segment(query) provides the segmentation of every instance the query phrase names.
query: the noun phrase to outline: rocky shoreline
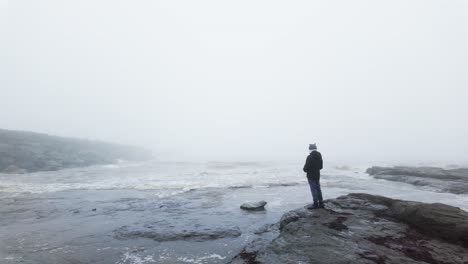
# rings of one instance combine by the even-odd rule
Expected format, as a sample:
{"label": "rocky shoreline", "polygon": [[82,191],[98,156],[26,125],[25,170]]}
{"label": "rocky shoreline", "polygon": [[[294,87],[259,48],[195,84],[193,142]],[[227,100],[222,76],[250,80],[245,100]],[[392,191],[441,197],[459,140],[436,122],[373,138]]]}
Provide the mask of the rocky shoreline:
{"label": "rocky shoreline", "polygon": [[278,223],[267,228],[264,233],[276,234],[273,239],[259,238],[252,242],[228,263],[237,264],[244,263],[248,264],[259,263],[277,264],[290,263],[375,263],[379,264],[402,263],[425,263],[436,264],[459,263],[464,264],[468,263],[468,213],[456,207],[437,203],[431,204],[391,199],[386,197],[366,194],[351,194],[327,201],[327,209],[309,210],[303,208],[286,213]]}
{"label": "rocky shoreline", "polygon": [[443,192],[448,192],[458,194],[468,194],[468,168],[446,169],[435,167],[408,167],[398,166],[396,167],[370,167],[366,172],[375,178],[380,179],[403,182],[419,186],[428,186]]}

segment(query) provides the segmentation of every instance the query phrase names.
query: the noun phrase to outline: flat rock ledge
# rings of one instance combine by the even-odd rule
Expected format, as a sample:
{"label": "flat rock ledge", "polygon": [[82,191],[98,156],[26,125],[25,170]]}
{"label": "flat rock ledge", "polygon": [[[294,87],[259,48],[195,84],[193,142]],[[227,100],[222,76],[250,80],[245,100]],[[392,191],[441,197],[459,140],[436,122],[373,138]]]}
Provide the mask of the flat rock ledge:
{"label": "flat rock ledge", "polygon": [[446,169],[435,167],[408,167],[398,166],[396,167],[370,167],[366,172],[374,178],[402,182],[419,186],[427,186],[442,192],[448,192],[458,194],[468,194],[468,168]]}
{"label": "flat rock ledge", "polygon": [[430,204],[408,201],[397,200],[384,197],[366,194],[349,194],[327,202],[327,209],[321,209],[310,211],[303,208],[285,213],[278,224],[279,234],[270,239],[260,237],[245,247],[230,263],[264,263],[268,264],[301,263],[363,263],[392,264],[407,263],[444,264],[453,263],[468,264],[468,213],[458,208],[438,203]]}
{"label": "flat rock ledge", "polygon": [[265,210],[265,208],[264,208],[267,203],[266,201],[258,201],[260,202],[245,203],[240,206],[241,209],[251,211],[258,211]]}

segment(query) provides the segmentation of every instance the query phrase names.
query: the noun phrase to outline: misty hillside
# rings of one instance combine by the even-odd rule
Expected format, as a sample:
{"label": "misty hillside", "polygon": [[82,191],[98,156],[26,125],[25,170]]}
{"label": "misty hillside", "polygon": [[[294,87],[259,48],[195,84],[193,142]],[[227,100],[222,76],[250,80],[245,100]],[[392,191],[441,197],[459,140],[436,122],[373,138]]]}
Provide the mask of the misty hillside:
{"label": "misty hillside", "polygon": [[114,163],[117,159],[130,160],[143,160],[151,157],[150,151],[136,147],[106,143],[104,142],[67,138],[37,133],[20,131],[15,131],[0,129],[0,172],[7,173],[19,173],[55,170],[101,164],[107,164]]}

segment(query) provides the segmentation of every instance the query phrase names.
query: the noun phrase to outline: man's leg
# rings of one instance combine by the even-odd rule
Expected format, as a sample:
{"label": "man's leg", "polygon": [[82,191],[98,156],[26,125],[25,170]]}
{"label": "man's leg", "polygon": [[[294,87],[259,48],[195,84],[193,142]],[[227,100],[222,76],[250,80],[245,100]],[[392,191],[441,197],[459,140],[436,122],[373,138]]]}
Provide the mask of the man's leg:
{"label": "man's leg", "polygon": [[318,205],[319,197],[318,198],[317,184],[318,182],[316,180],[308,179],[309,184],[313,199],[313,201],[314,205]]}
{"label": "man's leg", "polygon": [[317,181],[317,193],[318,203],[319,207],[324,208],[323,199],[321,190],[321,186],[319,181]]}

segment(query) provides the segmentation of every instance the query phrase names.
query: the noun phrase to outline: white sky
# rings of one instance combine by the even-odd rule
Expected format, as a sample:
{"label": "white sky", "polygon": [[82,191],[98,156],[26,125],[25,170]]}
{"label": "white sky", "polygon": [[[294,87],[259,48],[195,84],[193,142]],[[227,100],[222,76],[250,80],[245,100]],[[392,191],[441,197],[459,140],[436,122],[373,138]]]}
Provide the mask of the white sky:
{"label": "white sky", "polygon": [[325,157],[332,160],[413,162],[418,161],[468,162],[468,1],[399,0],[395,1],[272,1],[199,1],[33,0],[0,1],[0,127],[141,145],[153,148],[160,158],[221,160],[226,159],[288,160],[303,159],[308,143],[316,142]]}

